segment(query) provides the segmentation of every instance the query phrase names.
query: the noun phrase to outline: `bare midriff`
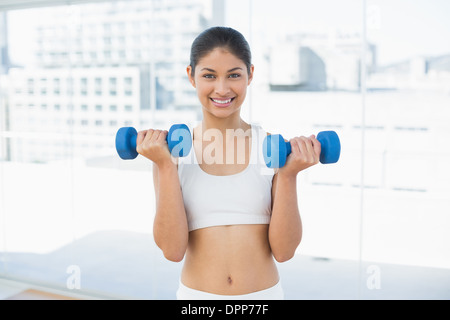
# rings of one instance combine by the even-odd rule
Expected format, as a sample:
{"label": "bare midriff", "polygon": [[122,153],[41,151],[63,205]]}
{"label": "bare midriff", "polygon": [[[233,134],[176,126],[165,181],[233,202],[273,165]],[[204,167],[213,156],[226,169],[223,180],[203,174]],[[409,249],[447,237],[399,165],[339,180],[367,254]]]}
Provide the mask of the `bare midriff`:
{"label": "bare midriff", "polygon": [[271,252],[268,237],[268,225],[241,225],[219,226],[199,229],[189,232],[189,242],[185,257],[181,278],[182,283],[189,288],[211,293],[223,295],[238,295],[251,293],[269,288],[277,284],[279,280],[278,271]]}

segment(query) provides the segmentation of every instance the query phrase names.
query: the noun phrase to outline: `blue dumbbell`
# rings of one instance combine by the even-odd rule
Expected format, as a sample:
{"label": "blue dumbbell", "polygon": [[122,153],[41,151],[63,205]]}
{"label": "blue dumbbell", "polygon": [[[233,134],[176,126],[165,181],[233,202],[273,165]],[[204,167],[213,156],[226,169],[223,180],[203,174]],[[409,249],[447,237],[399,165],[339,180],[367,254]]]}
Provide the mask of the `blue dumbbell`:
{"label": "blue dumbbell", "polygon": [[[263,143],[263,154],[266,165],[270,168],[279,168],[284,166],[287,158],[291,151],[291,146],[290,142],[285,142],[284,138],[278,134],[266,136]],[[339,137],[335,131],[323,131],[318,133],[317,139],[321,144],[320,162],[323,164],[335,163],[339,160],[341,148]]]}
{"label": "blue dumbbell", "polygon": [[[170,128],[166,138],[169,150],[174,157],[184,157],[188,155],[191,149],[192,143],[192,137],[189,128],[184,124],[175,124]],[[117,131],[115,142],[116,149],[120,158],[127,160],[136,158],[139,154],[136,150],[136,146],[137,132],[135,128],[131,127],[122,127]]]}

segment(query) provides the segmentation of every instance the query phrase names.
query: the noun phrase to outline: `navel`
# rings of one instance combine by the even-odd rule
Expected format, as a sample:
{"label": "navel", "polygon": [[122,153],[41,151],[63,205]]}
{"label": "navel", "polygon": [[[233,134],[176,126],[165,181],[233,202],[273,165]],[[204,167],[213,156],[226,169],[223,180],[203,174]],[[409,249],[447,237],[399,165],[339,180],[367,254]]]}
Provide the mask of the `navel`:
{"label": "navel", "polygon": [[233,280],[232,280],[231,276],[228,276],[227,281],[229,285],[232,285]]}

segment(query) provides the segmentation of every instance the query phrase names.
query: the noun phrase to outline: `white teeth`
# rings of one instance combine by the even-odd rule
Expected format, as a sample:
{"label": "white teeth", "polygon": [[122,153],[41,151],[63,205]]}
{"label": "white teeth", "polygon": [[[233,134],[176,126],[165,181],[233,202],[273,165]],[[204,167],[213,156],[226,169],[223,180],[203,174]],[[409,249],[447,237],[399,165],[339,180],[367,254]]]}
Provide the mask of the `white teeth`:
{"label": "white teeth", "polygon": [[211,99],[215,102],[221,104],[225,104],[230,103],[232,99],[225,100],[221,100]]}

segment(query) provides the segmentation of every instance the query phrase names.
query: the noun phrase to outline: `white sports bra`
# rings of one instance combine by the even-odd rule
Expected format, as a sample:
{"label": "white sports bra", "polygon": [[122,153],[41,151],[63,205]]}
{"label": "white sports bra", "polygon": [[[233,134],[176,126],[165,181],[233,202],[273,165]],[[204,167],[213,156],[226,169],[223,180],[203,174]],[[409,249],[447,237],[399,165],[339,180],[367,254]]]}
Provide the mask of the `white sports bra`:
{"label": "white sports bra", "polygon": [[222,176],[212,175],[205,172],[200,167],[193,149],[187,157],[178,159],[178,172],[187,218],[189,231],[213,226],[247,224],[269,224],[271,215],[271,193],[274,170],[266,167],[262,154],[262,142],[267,133],[260,128],[262,127],[251,125],[252,143],[249,164],[244,170],[236,174]]}

